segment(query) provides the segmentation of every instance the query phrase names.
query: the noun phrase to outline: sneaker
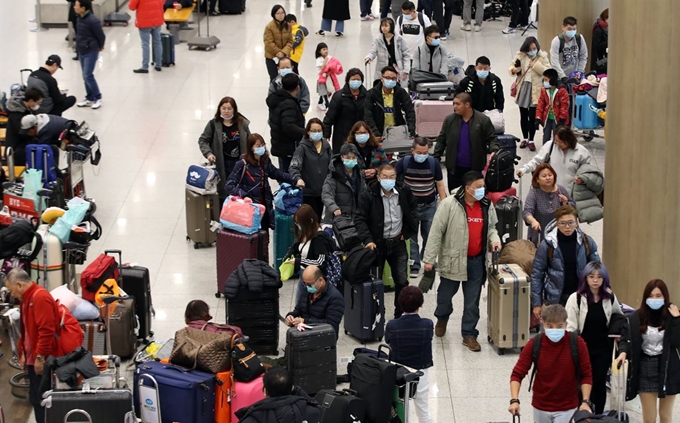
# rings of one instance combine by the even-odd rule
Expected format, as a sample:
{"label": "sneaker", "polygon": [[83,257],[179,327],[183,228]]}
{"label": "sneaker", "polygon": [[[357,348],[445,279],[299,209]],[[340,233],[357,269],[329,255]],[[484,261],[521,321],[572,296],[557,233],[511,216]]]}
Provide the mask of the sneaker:
{"label": "sneaker", "polygon": [[147,74],[149,73],[148,69],[142,68],[138,68],[140,69],[134,69],[133,72],[139,74]]}
{"label": "sneaker", "polygon": [[325,36],[325,31],[321,30],[320,30],[315,33],[320,36]]}
{"label": "sneaker", "polygon": [[503,30],[502,31],[503,34],[511,34],[515,33],[518,28],[509,27]]}
{"label": "sneaker", "polygon": [[341,32],[336,32],[335,37],[336,35],[336,39],[337,38],[343,37],[343,33]]}
{"label": "sneaker", "polygon": [[527,147],[527,140],[522,140],[519,146],[519,148],[523,149]]}
{"label": "sneaker", "polygon": [[87,100],[80,101],[82,102],[77,103],[77,107],[88,107],[92,105],[93,103],[89,100],[85,99]]}
{"label": "sneaker", "polygon": [[472,28],[471,24],[463,24],[460,29],[464,31],[471,31],[472,29]]}
{"label": "sneaker", "polygon": [[155,68],[155,70],[160,72],[161,70],[162,72],[162,67],[160,66],[155,66],[154,70]]}
{"label": "sneaker", "polygon": [[414,279],[418,277],[419,275],[419,269],[415,269],[415,268],[410,270],[410,278]]}
{"label": "sneaker", "polygon": [[531,152],[534,152],[536,150],[535,143],[531,141],[528,142],[528,147]]}
{"label": "sneaker", "polygon": [[476,32],[480,32],[481,30],[481,25],[477,25],[477,23],[474,27],[474,31]]}
{"label": "sneaker", "polygon": [[518,25],[516,28],[517,31],[525,31],[523,30],[527,29],[528,25]]}
{"label": "sneaker", "polygon": [[321,111],[326,111],[327,109],[327,107],[323,104],[317,104],[317,109]]}
{"label": "sneaker", "polygon": [[464,338],[462,343],[471,351],[475,352],[479,352],[481,351],[481,347],[479,343],[477,342],[476,338],[470,337],[466,337],[468,338]]}
{"label": "sneaker", "polygon": [[92,102],[91,108],[93,109],[97,109],[101,107],[103,102],[102,103],[102,99],[98,99],[100,100],[96,100],[93,104]]}
{"label": "sneaker", "polygon": [[361,17],[361,21],[369,21],[373,19],[369,16],[371,15],[368,15]]}
{"label": "sneaker", "polygon": [[438,319],[436,324],[435,327],[435,335],[438,337],[442,337],[445,335],[447,326],[448,320],[446,320]]}
{"label": "sneaker", "polygon": [[449,31],[444,31],[443,35],[442,33],[441,35],[441,39],[442,41],[446,41],[450,36],[450,35]]}

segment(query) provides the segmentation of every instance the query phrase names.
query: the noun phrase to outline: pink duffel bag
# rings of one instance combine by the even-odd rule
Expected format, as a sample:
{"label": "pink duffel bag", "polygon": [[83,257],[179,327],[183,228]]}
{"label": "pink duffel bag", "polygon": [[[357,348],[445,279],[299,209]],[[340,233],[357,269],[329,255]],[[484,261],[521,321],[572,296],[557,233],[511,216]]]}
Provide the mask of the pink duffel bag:
{"label": "pink duffel bag", "polygon": [[224,228],[246,234],[254,234],[260,230],[262,218],[266,212],[263,205],[255,203],[249,198],[244,199],[237,196],[228,196],[223,205],[220,216],[221,223]]}

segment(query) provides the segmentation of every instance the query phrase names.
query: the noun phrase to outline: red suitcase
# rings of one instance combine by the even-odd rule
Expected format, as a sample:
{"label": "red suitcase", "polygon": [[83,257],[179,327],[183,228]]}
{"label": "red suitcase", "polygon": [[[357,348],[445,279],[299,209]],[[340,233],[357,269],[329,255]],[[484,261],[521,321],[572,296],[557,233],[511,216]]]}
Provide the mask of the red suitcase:
{"label": "red suitcase", "polygon": [[269,234],[267,230],[261,230],[257,233],[250,235],[223,229],[217,234],[216,249],[217,277],[217,288],[216,297],[218,297],[223,293],[225,284],[227,279],[231,274],[245,259],[250,259],[254,258],[269,263]]}
{"label": "red suitcase", "polygon": [[451,101],[427,100],[415,101],[416,125],[416,132],[420,137],[434,138],[438,136],[445,118],[449,115],[453,113],[453,106]]}
{"label": "red suitcase", "polygon": [[515,187],[511,186],[509,189],[502,192],[487,192],[486,194],[486,198],[490,199],[494,205],[502,198],[505,196],[517,196],[517,192]]}

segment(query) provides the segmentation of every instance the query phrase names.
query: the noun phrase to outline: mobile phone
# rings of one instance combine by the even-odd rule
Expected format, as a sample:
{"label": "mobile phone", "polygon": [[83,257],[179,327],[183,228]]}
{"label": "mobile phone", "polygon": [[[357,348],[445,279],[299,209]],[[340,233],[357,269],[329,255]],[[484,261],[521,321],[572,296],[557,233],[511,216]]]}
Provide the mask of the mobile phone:
{"label": "mobile phone", "polygon": [[519,59],[518,58],[515,62],[515,67],[521,67],[521,63]]}

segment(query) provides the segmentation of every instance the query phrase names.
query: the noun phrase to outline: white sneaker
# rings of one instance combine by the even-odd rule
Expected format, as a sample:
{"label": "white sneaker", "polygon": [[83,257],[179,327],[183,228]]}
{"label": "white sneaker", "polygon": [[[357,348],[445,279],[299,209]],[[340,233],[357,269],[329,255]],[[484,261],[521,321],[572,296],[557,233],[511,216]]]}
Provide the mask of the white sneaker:
{"label": "white sneaker", "polygon": [[371,15],[367,15],[365,16],[360,18],[362,22],[363,21],[369,21],[373,19],[369,16]]}
{"label": "white sneaker", "polygon": [[371,13],[368,15],[371,19],[376,19],[379,17]]}
{"label": "white sneaker", "polygon": [[518,28],[509,27],[504,30],[502,30],[502,33],[505,34],[511,34],[515,33]]}
{"label": "white sneaker", "polygon": [[475,25],[474,27],[474,31],[476,32],[480,32],[481,30],[481,25]]}
{"label": "white sneaker", "polygon": [[100,100],[96,100],[93,104],[92,102],[91,108],[93,109],[97,109],[101,107],[102,105],[102,99],[98,99]]}
{"label": "white sneaker", "polygon": [[472,28],[471,24],[463,24],[460,29],[464,31],[471,31],[472,29]]}
{"label": "white sneaker", "polygon": [[92,105],[92,103],[91,101],[86,99],[87,100],[82,101],[78,103],[77,102],[77,107],[88,107]]}
{"label": "white sneaker", "polygon": [[323,104],[317,104],[317,109],[321,111],[326,111],[327,109],[325,105]]}

